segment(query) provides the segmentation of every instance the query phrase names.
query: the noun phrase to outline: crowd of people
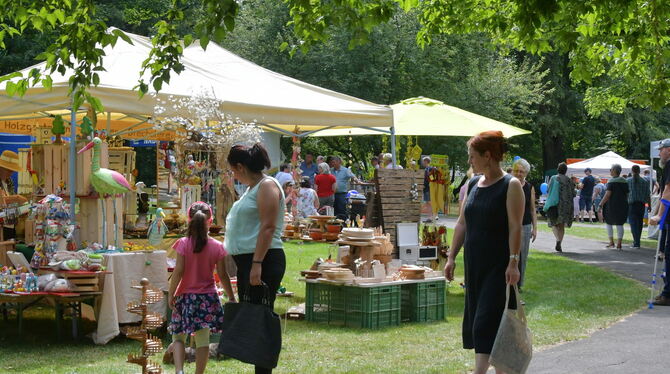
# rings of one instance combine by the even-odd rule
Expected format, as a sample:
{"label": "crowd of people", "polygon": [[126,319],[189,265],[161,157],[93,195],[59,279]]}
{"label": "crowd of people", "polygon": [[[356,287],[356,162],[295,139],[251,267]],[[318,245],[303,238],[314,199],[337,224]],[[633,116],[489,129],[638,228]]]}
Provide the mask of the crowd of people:
{"label": "crowd of people", "polygon": [[313,154],[307,153],[303,162],[299,166],[300,170],[295,173],[290,164],[282,164],[275,177],[282,187],[286,198],[287,209],[298,217],[303,218],[319,214],[325,214],[327,211],[326,207],[332,208],[333,214],[339,218],[346,218],[347,194],[350,190],[350,183],[364,184],[350,169],[342,165],[342,159],[338,156],[319,156],[315,159]]}
{"label": "crowd of people", "polygon": [[[515,295],[511,293],[509,305],[505,303],[506,287],[517,285],[521,293],[529,244],[537,237],[536,195],[533,186],[526,180],[531,166],[525,159],[517,159],[507,174],[501,169],[501,162],[506,151],[506,142],[500,132],[487,131],[472,138],[467,142],[470,168],[468,181],[461,190],[459,214],[445,268],[445,277],[453,281],[457,255],[464,247],[465,279],[465,305],[462,336],[464,349],[475,349],[475,373],[486,373],[489,367],[489,359],[504,308],[516,306]],[[633,239],[632,248],[640,248],[644,215],[649,212],[649,225],[658,225],[669,209],[663,202],[651,213],[651,194],[660,193],[661,201],[670,201],[670,138],[659,144],[663,180],[659,185],[647,170],[641,175],[639,165],[633,165],[629,175],[622,175],[622,167],[618,164],[611,165],[609,177],[605,183],[588,169],[584,170],[584,177],[580,179],[567,177],[567,164],[560,163],[557,169],[558,173],[550,179],[545,206],[549,224],[556,238],[556,251],[562,252],[561,244],[566,229],[575,221],[605,221],[609,240],[607,248],[622,249],[623,226],[626,221],[630,224]],[[670,219],[662,228],[661,248],[665,253],[665,270],[670,269]],[[653,301],[654,305],[670,306],[670,279],[665,276],[663,290]]]}
{"label": "crowd of people", "polygon": [[[287,209],[302,219],[317,214],[327,214],[326,206],[332,208],[333,215],[343,219],[347,219],[347,194],[351,190],[352,182],[358,185],[363,185],[367,184],[354,174],[350,168],[343,166],[340,156],[319,156],[315,158],[313,154],[307,152],[302,163],[298,166],[299,170],[293,170],[292,164],[281,164],[275,178],[282,187],[286,198]],[[370,159],[370,165],[375,169],[383,168],[388,169],[403,169],[399,164],[393,164],[391,153],[383,153]]]}
{"label": "crowd of people", "polygon": [[622,167],[618,164],[613,164],[610,169],[610,175],[606,184],[598,177],[593,175],[590,168],[585,169],[583,178],[577,179],[566,176],[567,168],[566,163],[560,163],[557,168],[558,174],[550,179],[545,206],[549,224],[556,238],[556,251],[561,252],[562,248],[561,244],[566,226],[570,228],[574,221],[583,222],[605,222],[609,241],[607,248],[615,248],[621,250],[625,222],[629,223],[633,239],[632,248],[640,248],[640,244],[644,218],[647,212],[651,210],[651,184],[655,182],[647,171],[643,177],[639,165],[632,166],[630,175],[622,175]]}

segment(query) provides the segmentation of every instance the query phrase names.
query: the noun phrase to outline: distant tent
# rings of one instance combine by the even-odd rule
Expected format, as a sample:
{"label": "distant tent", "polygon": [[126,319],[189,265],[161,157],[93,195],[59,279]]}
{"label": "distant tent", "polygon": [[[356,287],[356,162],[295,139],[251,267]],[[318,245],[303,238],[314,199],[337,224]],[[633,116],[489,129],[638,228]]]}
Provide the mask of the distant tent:
{"label": "distant tent", "polygon": [[568,169],[567,176],[585,176],[584,171],[587,167],[591,169],[593,175],[597,175],[602,178],[610,178],[610,169],[613,164],[619,164],[622,168],[622,174],[630,174],[632,166],[637,164],[640,168],[641,172],[647,169],[651,169],[649,165],[638,164],[628,160],[612,151],[608,151],[608,152],[586,160],[574,163],[568,165]]}

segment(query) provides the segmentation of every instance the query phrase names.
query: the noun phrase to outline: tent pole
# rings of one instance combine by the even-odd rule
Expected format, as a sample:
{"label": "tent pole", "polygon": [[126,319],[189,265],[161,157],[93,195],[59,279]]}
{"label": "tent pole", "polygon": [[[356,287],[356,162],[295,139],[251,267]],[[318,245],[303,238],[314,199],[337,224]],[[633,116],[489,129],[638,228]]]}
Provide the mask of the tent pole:
{"label": "tent pole", "polygon": [[397,166],[396,153],[396,148],[395,129],[393,125],[390,129],[391,152],[392,158],[392,163],[394,170]]}
{"label": "tent pole", "polygon": [[70,131],[71,129],[70,140],[69,171],[69,179],[68,183],[70,191],[70,220],[72,225],[76,224],[75,210],[76,190],[76,150],[76,112],[74,106],[74,93],[72,93]]}
{"label": "tent pole", "polygon": [[111,112],[107,112],[107,116],[106,127],[107,133],[108,135],[111,134]]}

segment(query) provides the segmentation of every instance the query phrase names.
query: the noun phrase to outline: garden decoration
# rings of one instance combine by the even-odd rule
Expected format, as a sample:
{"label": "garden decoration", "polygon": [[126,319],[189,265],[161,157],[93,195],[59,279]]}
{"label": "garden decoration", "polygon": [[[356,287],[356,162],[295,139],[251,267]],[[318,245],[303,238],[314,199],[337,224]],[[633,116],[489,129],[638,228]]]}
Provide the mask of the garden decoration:
{"label": "garden decoration", "polygon": [[[648,308],[653,310],[653,303],[655,291],[657,273],[657,267],[658,261],[654,260],[654,267],[652,275],[651,288],[651,297],[648,303]],[[667,218],[668,213],[670,209],[670,201],[661,198],[661,202],[665,207],[664,213],[659,223],[658,222],[658,227],[663,230],[665,222]],[[663,237],[662,230],[658,237],[657,244],[657,249],[655,254],[655,258],[656,257],[661,248],[661,238]],[[666,276],[668,276],[667,272],[668,270],[666,268]]]}
{"label": "garden decoration", "polygon": [[[101,138],[96,137],[77,153],[80,154],[92,148],[94,153],[91,166],[93,171],[90,177],[91,183],[102,199],[110,196],[119,195],[127,192],[131,190],[131,186],[124,176],[116,171],[100,167],[100,145],[102,142]],[[103,245],[107,247],[106,228],[107,222],[103,219]],[[114,232],[116,232],[118,224],[116,214],[116,204],[113,204],[114,212]],[[103,218],[106,214],[104,201],[102,205]],[[115,247],[119,246],[115,238]]]}
{"label": "garden decoration", "polygon": [[154,220],[152,222],[150,225],[147,236],[148,236],[148,242],[153,246],[157,246],[161,244],[162,240],[168,229],[166,225],[163,220],[166,216],[162,208],[157,208]]}
{"label": "garden decoration", "polygon": [[127,330],[126,336],[132,339],[139,341],[143,344],[141,354],[128,354],[127,362],[136,364],[142,366],[142,374],[163,374],[161,365],[149,360],[149,357],[162,351],[162,341],[157,337],[149,333],[150,330],[154,330],[158,328],[162,325],[163,321],[162,314],[148,311],[148,306],[157,303],[163,299],[163,292],[153,287],[146,278],[142,278],[139,285],[133,285],[132,288],[142,290],[141,300],[138,302],[130,302],[127,307],[128,312],[142,316],[142,321],[140,326],[136,327],[132,327]]}
{"label": "garden decoration", "polygon": [[51,131],[56,137],[54,144],[59,145],[63,144],[62,143],[61,137],[65,132],[64,122],[61,115],[56,115],[52,123],[52,127]]}
{"label": "garden decoration", "polygon": [[88,139],[95,131],[95,127],[92,121],[86,116],[82,119],[82,122],[80,126],[81,128],[81,134],[82,134],[84,138]]}

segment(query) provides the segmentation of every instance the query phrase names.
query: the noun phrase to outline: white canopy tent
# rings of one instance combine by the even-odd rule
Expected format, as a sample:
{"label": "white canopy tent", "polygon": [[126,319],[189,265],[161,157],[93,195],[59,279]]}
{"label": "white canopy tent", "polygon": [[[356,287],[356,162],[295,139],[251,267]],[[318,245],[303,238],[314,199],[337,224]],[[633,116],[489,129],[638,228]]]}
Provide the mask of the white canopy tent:
{"label": "white canopy tent", "polygon": [[[200,94],[211,96],[220,101],[223,111],[246,122],[255,122],[272,127],[279,131],[291,131],[297,126],[300,132],[336,126],[353,127],[382,127],[388,129],[392,124],[392,110],[385,106],[375,104],[316,86],[267,70],[228,51],[213,43],[204,51],[197,42],[185,49],[182,61],[186,69],[179,75],[173,73],[169,84],[164,84],[158,97],[188,97]],[[114,47],[105,47],[104,71],[99,72],[100,84],[90,89],[91,94],[101,99],[106,111],[147,118],[153,115],[156,99],[150,95],[145,95],[141,100],[133,89],[137,85],[142,62],[149,54],[151,43],[148,37],[127,33],[133,45],[119,39]],[[46,112],[69,108],[70,100],[67,95],[70,70],[64,75],[52,74],[53,88],[49,91],[38,85],[29,89],[24,97],[10,97],[4,94],[6,82],[0,83],[0,119],[35,117],[44,116]],[[44,71],[45,62],[22,70],[25,76],[33,67]]]}
{"label": "white canopy tent", "polygon": [[[610,169],[613,164],[619,164],[622,168],[622,174],[630,174],[632,166],[637,165],[633,162],[628,160],[612,151],[608,151],[608,152],[586,160],[574,163],[568,165],[568,170],[567,175],[573,175],[579,177],[585,175],[584,170],[589,167],[592,171],[592,174],[604,178],[610,178]],[[640,167],[641,171],[651,168],[648,165],[636,164]]]}
{"label": "white canopy tent", "polygon": [[[254,122],[287,135],[305,136],[314,131],[338,126],[347,127],[381,127],[393,136],[393,114],[390,108],[312,85],[268,70],[229,52],[212,42],[204,51],[197,42],[185,49],[182,61],[185,68],[180,74],[172,74],[169,84],[164,84],[159,94],[151,95],[151,91],[141,99],[133,88],[137,85],[142,62],[148,57],[151,47],[149,38],[126,32],[132,43],[119,39],[114,47],[110,46],[105,47],[104,70],[99,72],[100,83],[88,91],[101,100],[107,113],[102,115],[102,119],[107,118],[107,129],[111,127],[111,118],[128,121],[128,128],[115,134],[126,134],[151,128],[150,120],[154,114],[158,100],[203,95],[219,100],[222,110],[228,115],[246,122]],[[44,118],[71,108],[71,100],[68,96],[70,71],[62,75],[55,72],[51,77],[53,81],[51,89],[45,89],[40,83],[28,89],[23,97],[9,96],[6,92],[6,82],[0,83],[0,120],[15,120]],[[70,144],[69,185],[75,186],[75,143]],[[72,111],[69,119],[72,138],[76,133],[76,118],[84,114]],[[46,62],[21,70],[25,78],[33,68],[45,71]],[[75,188],[71,188],[71,201],[75,199]],[[74,218],[74,203],[71,209]]]}

